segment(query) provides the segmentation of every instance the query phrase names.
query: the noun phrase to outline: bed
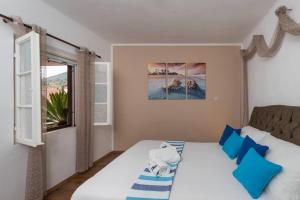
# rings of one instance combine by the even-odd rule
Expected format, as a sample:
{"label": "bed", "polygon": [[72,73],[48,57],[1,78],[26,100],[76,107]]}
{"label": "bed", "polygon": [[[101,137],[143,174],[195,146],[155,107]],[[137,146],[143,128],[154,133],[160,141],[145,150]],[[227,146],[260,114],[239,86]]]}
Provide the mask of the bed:
{"label": "bed", "polygon": [[[170,200],[206,200],[211,199],[234,200],[248,200],[252,199],[237,181],[232,176],[232,172],[236,167],[236,163],[227,158],[220,146],[216,143],[199,143],[187,142],[182,154],[183,160],[179,166],[172,189]],[[79,187],[72,196],[72,200],[124,200],[126,197],[130,188],[142,171],[148,162],[148,151],[158,147],[162,141],[147,140],[138,142],[106,167]],[[249,125],[268,132],[277,137],[295,144],[300,145],[300,108],[287,106],[270,106],[266,107],[256,107],[253,111]],[[273,199],[267,192],[261,196],[261,200],[269,200]]]}

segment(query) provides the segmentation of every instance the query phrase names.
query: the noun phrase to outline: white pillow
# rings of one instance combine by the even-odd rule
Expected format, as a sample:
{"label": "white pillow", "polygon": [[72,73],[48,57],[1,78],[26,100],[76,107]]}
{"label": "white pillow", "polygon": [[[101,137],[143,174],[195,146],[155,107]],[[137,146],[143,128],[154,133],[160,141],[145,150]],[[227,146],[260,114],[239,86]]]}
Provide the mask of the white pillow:
{"label": "white pillow", "polygon": [[271,161],[282,166],[284,170],[276,176],[270,183],[266,190],[266,193],[271,193],[271,195],[275,197],[279,200],[300,200],[300,146],[298,146],[289,142],[284,141],[275,137],[271,135],[269,135],[264,137],[264,138],[261,142],[265,145],[269,146],[269,151],[267,152],[266,159]]}
{"label": "white pillow", "polygon": [[254,141],[258,143],[267,135],[272,135],[268,132],[262,131],[251,126],[245,126],[247,127],[243,127],[241,131],[241,135],[245,137],[247,135],[254,140]]}

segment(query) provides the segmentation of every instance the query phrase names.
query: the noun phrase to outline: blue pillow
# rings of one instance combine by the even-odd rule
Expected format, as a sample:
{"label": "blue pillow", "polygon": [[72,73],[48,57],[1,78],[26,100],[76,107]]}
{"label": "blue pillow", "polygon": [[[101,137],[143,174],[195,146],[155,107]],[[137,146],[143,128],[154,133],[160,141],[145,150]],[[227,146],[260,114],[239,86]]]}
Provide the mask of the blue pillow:
{"label": "blue pillow", "polygon": [[250,148],[250,149],[243,159],[238,167],[234,172],[233,170],[233,176],[241,183],[251,196],[252,198],[256,199],[260,197],[266,187],[269,183],[276,175],[282,171],[282,166],[278,165],[266,160],[266,159],[261,156],[252,148]]}
{"label": "blue pillow", "polygon": [[222,147],[226,141],[231,135],[233,132],[234,130],[239,136],[241,132],[241,129],[235,129],[228,125],[226,125],[225,130],[224,128],[223,134],[220,139],[219,143]]}
{"label": "blue pillow", "polygon": [[239,135],[234,131],[231,135],[227,140],[223,146],[223,151],[232,159],[236,158],[239,152],[243,142],[244,138]]}
{"label": "blue pillow", "polygon": [[240,163],[250,148],[254,148],[257,153],[264,157],[269,148],[268,146],[265,146],[258,144],[254,141],[248,136],[246,136],[244,140],[238,155],[237,160],[237,164],[241,164]]}

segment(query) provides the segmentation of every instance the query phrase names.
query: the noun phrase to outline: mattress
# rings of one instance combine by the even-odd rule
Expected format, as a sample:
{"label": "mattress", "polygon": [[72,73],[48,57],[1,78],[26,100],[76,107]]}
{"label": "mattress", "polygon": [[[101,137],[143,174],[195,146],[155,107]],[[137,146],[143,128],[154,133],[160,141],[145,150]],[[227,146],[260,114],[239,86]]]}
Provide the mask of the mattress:
{"label": "mattress", "polygon": [[[187,142],[184,148],[182,155],[183,160],[179,165],[171,193],[170,200],[232,200],[250,200],[252,199],[244,188],[232,177],[232,172],[236,167],[235,161],[229,159],[217,143],[195,143]],[[158,148],[162,141],[145,140],[136,144],[121,155],[94,176],[88,180],[77,189],[72,196],[71,200],[124,200],[126,197],[130,188],[147,164],[148,162],[148,153],[150,149]],[[263,200],[272,200],[267,194],[263,194],[260,199]]]}

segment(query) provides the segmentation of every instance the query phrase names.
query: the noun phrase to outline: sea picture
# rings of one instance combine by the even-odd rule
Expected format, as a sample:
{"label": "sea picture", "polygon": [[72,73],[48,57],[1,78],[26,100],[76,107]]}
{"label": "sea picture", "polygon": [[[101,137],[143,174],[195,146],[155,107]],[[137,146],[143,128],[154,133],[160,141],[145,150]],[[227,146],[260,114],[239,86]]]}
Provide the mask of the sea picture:
{"label": "sea picture", "polygon": [[187,76],[186,80],[187,90],[187,99],[205,99],[206,95],[206,64],[204,63],[188,63],[187,66]]}
{"label": "sea picture", "polygon": [[166,75],[166,67],[167,69],[166,63],[151,63],[153,64],[148,64],[148,99],[153,100],[160,100],[167,99],[167,93],[165,89],[167,84]]}
{"label": "sea picture", "polygon": [[165,99],[173,100],[181,100],[190,99],[188,100],[197,99],[205,99],[206,93],[206,63],[152,63],[148,65],[148,100],[167,100]]}
{"label": "sea picture", "polygon": [[186,74],[186,64],[184,63],[168,63],[167,66],[167,99],[173,100],[182,99],[186,99],[186,88],[185,84]]}

